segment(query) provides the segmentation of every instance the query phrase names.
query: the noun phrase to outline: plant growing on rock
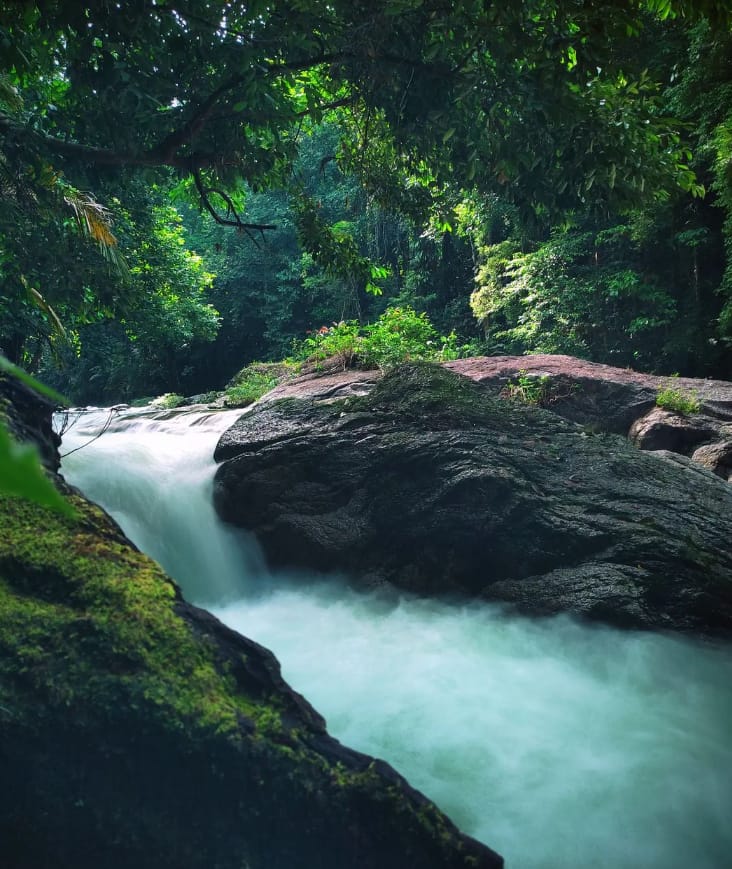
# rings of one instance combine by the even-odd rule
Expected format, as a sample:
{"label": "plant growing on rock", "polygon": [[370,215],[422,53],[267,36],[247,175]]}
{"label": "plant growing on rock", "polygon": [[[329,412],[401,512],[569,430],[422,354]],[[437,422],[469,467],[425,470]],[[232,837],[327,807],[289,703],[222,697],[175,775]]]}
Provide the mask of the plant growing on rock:
{"label": "plant growing on rock", "polygon": [[572,396],[581,390],[581,386],[577,383],[553,379],[548,375],[538,375],[529,373],[526,369],[519,369],[517,380],[509,380],[500,393],[501,398],[508,398],[528,405],[546,407],[555,402]]}
{"label": "plant growing on rock", "polygon": [[272,374],[252,370],[236,384],[227,388],[224,397],[225,406],[234,408],[247,406],[253,403],[276,386],[278,382],[278,378]]}
{"label": "plant growing on rock", "polygon": [[151,401],[150,405],[156,408],[163,409],[174,409],[187,404],[184,396],[174,393],[166,393]]}
{"label": "plant growing on rock", "polygon": [[405,361],[455,359],[459,354],[455,332],[441,337],[429,320],[426,313],[417,314],[411,307],[397,307],[387,309],[374,324],[365,327],[364,357],[367,365],[382,368],[387,368]]}
{"label": "plant growing on rock", "polygon": [[656,405],[663,409],[677,413],[684,416],[700,412],[700,402],[696,395],[684,392],[680,390],[667,387],[658,391],[656,399]]}
{"label": "plant growing on rock", "polygon": [[511,399],[528,405],[543,406],[551,400],[551,378],[547,375],[531,375],[524,368],[518,372],[517,380],[510,380],[500,393],[502,397]]}
{"label": "plant growing on rock", "polygon": [[336,361],[344,370],[354,365],[363,343],[363,337],[360,333],[361,328],[356,320],[336,322],[330,327],[324,326],[312,333],[300,343],[296,343],[294,347],[294,354],[296,359],[319,363],[329,359]]}

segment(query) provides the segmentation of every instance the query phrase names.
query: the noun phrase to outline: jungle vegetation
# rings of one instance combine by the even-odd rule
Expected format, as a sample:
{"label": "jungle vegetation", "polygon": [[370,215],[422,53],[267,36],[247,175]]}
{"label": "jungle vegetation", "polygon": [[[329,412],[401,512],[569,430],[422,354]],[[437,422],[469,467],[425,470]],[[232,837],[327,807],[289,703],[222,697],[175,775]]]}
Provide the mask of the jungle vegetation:
{"label": "jungle vegetation", "polygon": [[661,373],[729,377],[732,370],[732,32],[728,3],[718,0],[525,0],[512,4],[475,0],[250,0],[100,0],[75,4],[55,0],[0,3],[0,349],[5,357],[81,403],[110,403],[169,392],[189,394],[222,387],[247,362],[283,359],[325,328],[352,329],[363,338],[388,310],[412,311],[433,329],[428,335],[463,354],[555,352]]}

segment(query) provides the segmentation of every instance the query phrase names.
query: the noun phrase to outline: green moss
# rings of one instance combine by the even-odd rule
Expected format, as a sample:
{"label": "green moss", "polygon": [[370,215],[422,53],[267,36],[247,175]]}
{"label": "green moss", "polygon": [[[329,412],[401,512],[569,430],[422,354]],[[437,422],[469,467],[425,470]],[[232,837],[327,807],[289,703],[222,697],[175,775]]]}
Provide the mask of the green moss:
{"label": "green moss", "polygon": [[224,393],[224,406],[235,408],[249,406],[284,380],[292,377],[300,372],[301,364],[286,360],[281,362],[273,363],[254,362],[241,369],[229,382]]}
{"label": "green moss", "polygon": [[[222,647],[217,637],[179,614],[181,603],[177,589],[152,560],[131,547],[103,511],[78,496],[64,493],[77,509],[77,518],[69,519],[17,498],[0,499],[0,724],[12,724],[12,731],[32,743],[33,732],[57,733],[71,723],[81,737],[91,734],[104,760],[106,734],[114,747],[127,726],[154,736],[153,744],[177,757],[175,746],[183,746],[185,756],[216,757],[218,763],[242,764],[234,779],[257,784],[252,813],[246,798],[237,810],[248,823],[261,811],[278,811],[290,796],[297,801],[290,810],[297,816],[305,795],[311,795],[339,815],[341,825],[368,809],[372,824],[398,827],[399,837],[433,838],[446,855],[462,846],[438,810],[417,800],[401,782],[383,774],[376,763],[351,766],[325,749],[310,746],[313,735],[306,718],[293,713],[288,695],[257,681],[250,692],[234,674],[246,662],[245,653]],[[111,803],[106,818],[110,831],[130,829],[125,813]],[[65,779],[49,781],[44,805],[57,805]],[[93,771],[82,771],[86,788]],[[304,811],[309,830],[312,818]]]}
{"label": "green moss", "polygon": [[233,376],[227,385],[227,389],[233,387],[240,386],[250,380],[254,374],[274,380],[277,382],[299,374],[302,367],[300,363],[290,360],[284,360],[279,362],[253,362],[244,367]]}
{"label": "green moss", "polygon": [[184,396],[174,393],[167,393],[154,399],[150,403],[151,406],[163,409],[172,409],[186,405],[186,400]]}
{"label": "green moss", "polygon": [[214,650],[198,638],[173,609],[178,597],[175,587],[154,562],[125,544],[100,510],[78,498],[72,498],[80,512],[80,521],[66,520],[20,499],[0,499],[3,533],[0,543],[0,683],[14,687],[14,694],[30,708],[43,697],[53,704],[84,700],[110,708],[120,702],[134,709],[143,705],[172,727],[192,726],[219,733],[237,733],[240,713],[272,717],[267,705],[238,693],[232,679],[217,667]]}
{"label": "green moss", "polygon": [[224,394],[224,406],[233,408],[249,406],[276,386],[278,382],[277,378],[269,375],[252,372],[248,378],[237,385],[229,387]]}
{"label": "green moss", "polygon": [[397,415],[424,422],[433,428],[446,424],[459,429],[494,424],[497,418],[506,423],[522,424],[539,414],[545,420],[551,419],[559,429],[569,427],[555,416],[539,408],[504,401],[492,395],[482,386],[471,379],[455,373],[437,364],[416,362],[400,366],[383,377],[368,395],[347,400],[345,407],[351,414],[360,412]]}

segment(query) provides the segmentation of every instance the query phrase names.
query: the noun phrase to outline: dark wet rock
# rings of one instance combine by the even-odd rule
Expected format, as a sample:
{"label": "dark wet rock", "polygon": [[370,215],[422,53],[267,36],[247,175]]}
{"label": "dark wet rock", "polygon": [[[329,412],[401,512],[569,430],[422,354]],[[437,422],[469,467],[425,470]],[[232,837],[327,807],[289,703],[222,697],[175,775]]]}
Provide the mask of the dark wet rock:
{"label": "dark wet rock", "polygon": [[718,432],[713,420],[697,415],[682,415],[656,406],[630,427],[629,438],[638,448],[646,450],[667,450],[682,454],[691,454],[696,446],[712,440]]}
{"label": "dark wet rock", "polygon": [[635,449],[625,438],[593,434],[549,412],[496,398],[475,382],[435,366],[405,366],[382,379],[366,397],[331,403],[296,397],[259,405],[225,434],[217,450],[216,505],[223,519],[255,532],[272,564],[345,572],[361,584],[388,583],[418,593],[478,596],[515,603],[524,611],[538,613],[566,611],[638,627],[727,632],[732,626],[732,492],[723,481],[700,469],[696,472]]}
{"label": "dark wet rock", "polygon": [[[269,651],[229,629],[211,615],[188,604],[157,565],[134,548],[104,512],[57,479],[61,492],[76,507],[76,518],[66,518],[19,498],[0,498],[0,830],[2,865],[11,869],[215,869],[412,869],[499,869],[503,860],[487,848],[460,833],[438,809],[386,764],[346,748],[328,735],[322,717],[283,681],[277,661]],[[35,420],[8,404],[16,432],[35,428]]]}
{"label": "dark wet rock", "polygon": [[15,378],[0,371],[0,421],[4,422],[16,440],[25,443],[34,443],[38,448],[42,463],[51,471],[58,470],[60,463],[58,450],[61,440],[52,427],[52,415],[56,404]]}

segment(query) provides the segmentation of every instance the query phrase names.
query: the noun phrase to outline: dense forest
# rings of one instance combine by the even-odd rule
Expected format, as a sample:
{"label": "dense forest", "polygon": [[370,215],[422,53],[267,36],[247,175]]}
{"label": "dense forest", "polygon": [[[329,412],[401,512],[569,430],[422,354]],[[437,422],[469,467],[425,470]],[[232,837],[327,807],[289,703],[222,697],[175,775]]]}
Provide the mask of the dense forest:
{"label": "dense forest", "polygon": [[418,318],[457,355],[562,353],[654,373],[729,377],[732,363],[732,38],[727,3],[693,0],[530,0],[514,4],[420,0],[225,3],[206,0],[67,3],[39,0],[0,4],[0,252],[0,348],[5,357],[81,403],[111,403],[173,392],[187,395],[220,388],[246,363],[306,356],[317,330],[366,328],[391,308]]}

